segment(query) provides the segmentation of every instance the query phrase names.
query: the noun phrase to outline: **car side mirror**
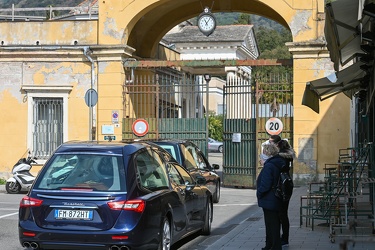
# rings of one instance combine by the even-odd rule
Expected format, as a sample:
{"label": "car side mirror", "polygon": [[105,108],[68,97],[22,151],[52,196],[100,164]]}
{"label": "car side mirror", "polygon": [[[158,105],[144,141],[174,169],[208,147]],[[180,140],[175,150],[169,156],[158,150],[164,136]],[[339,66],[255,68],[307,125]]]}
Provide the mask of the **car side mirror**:
{"label": "car side mirror", "polygon": [[197,184],[201,185],[205,185],[206,184],[206,180],[203,176],[199,175],[196,176],[197,182]]}
{"label": "car side mirror", "polygon": [[216,170],[220,169],[220,165],[218,164],[212,164],[213,168]]}
{"label": "car side mirror", "polygon": [[194,183],[191,183],[188,181],[185,182],[186,190],[186,191],[190,191],[194,189],[195,185]]}

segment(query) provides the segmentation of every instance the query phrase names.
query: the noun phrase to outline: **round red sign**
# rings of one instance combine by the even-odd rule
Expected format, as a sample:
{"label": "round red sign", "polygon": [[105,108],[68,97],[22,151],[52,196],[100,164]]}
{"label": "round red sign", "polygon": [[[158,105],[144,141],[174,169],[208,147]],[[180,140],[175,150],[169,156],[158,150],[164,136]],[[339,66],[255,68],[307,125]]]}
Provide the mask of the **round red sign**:
{"label": "round red sign", "polygon": [[132,130],[135,135],[141,137],[147,134],[149,129],[149,125],[147,121],[143,119],[138,119],[134,121],[132,125]]}
{"label": "round red sign", "polygon": [[278,135],[282,132],[283,128],[283,124],[281,120],[277,118],[271,118],[266,122],[266,126],[265,127],[268,134],[273,135]]}

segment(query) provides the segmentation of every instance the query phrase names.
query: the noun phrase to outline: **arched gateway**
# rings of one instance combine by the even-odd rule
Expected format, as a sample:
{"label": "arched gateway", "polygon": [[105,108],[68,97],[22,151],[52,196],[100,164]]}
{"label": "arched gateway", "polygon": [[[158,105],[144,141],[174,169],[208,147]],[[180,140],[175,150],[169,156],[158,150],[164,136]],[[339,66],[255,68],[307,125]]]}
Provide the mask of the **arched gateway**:
{"label": "arched gateway", "polygon": [[[161,59],[178,60],[178,55],[165,48],[161,50],[159,44],[162,37],[172,28],[183,21],[199,15],[205,6],[209,6],[213,12],[241,12],[260,15],[275,20],[291,31],[294,40],[287,44],[293,56],[294,73],[293,88],[294,123],[293,144],[298,156],[294,169],[295,177],[309,179],[311,175],[322,174],[324,163],[335,161],[338,157],[338,149],[349,147],[349,100],[339,95],[321,103],[319,115],[301,104],[306,82],[325,76],[334,71],[325,43],[324,34],[324,0],[303,1],[285,0],[136,0],[111,1],[99,0],[98,5],[98,17],[87,20],[60,19],[55,21],[9,21],[0,23],[1,36],[0,60],[2,84],[0,88],[1,134],[0,150],[9,157],[0,159],[0,173],[7,173],[11,165],[28,149],[43,149],[47,158],[48,154],[43,145],[35,144],[44,134],[34,129],[38,127],[34,119],[36,114],[44,120],[58,120],[62,126],[55,125],[54,133],[47,136],[61,135],[60,141],[93,138],[102,139],[115,137],[119,140],[131,128],[131,124],[123,124],[125,118],[137,118],[133,108],[139,104],[123,98],[125,84],[134,84],[133,71],[124,68],[124,64],[137,60]],[[84,97],[90,87],[98,93],[98,105],[92,105],[91,95]],[[43,113],[44,108],[54,113]],[[83,101],[85,97],[89,107]],[[17,114],[8,110],[17,110]],[[57,145],[48,145],[53,149]]]}

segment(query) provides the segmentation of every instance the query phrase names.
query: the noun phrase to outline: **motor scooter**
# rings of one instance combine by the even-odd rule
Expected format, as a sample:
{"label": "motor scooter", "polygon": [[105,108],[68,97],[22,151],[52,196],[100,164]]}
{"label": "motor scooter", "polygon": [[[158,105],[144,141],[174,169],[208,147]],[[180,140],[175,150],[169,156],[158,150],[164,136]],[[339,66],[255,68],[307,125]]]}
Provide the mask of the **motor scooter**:
{"label": "motor scooter", "polygon": [[29,156],[26,158],[22,158],[13,166],[12,171],[13,176],[8,179],[5,186],[6,190],[9,194],[16,194],[21,192],[22,191],[28,191],[33,183],[35,179],[35,175],[34,177],[30,172],[31,167],[32,169],[32,163],[37,163],[35,158],[31,157],[29,152]]}

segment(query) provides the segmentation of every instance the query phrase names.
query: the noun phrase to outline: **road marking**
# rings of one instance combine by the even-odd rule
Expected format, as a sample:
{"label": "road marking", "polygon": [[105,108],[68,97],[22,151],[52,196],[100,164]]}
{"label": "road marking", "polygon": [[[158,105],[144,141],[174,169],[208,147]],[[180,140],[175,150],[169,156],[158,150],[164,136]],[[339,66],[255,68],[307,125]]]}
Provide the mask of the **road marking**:
{"label": "road marking", "polygon": [[224,207],[231,206],[250,206],[258,204],[256,203],[249,203],[247,204],[214,204],[214,206],[220,206]]}
{"label": "road marking", "polygon": [[17,212],[15,213],[9,214],[1,216],[0,215],[0,219],[11,216],[16,215],[19,213]]}

